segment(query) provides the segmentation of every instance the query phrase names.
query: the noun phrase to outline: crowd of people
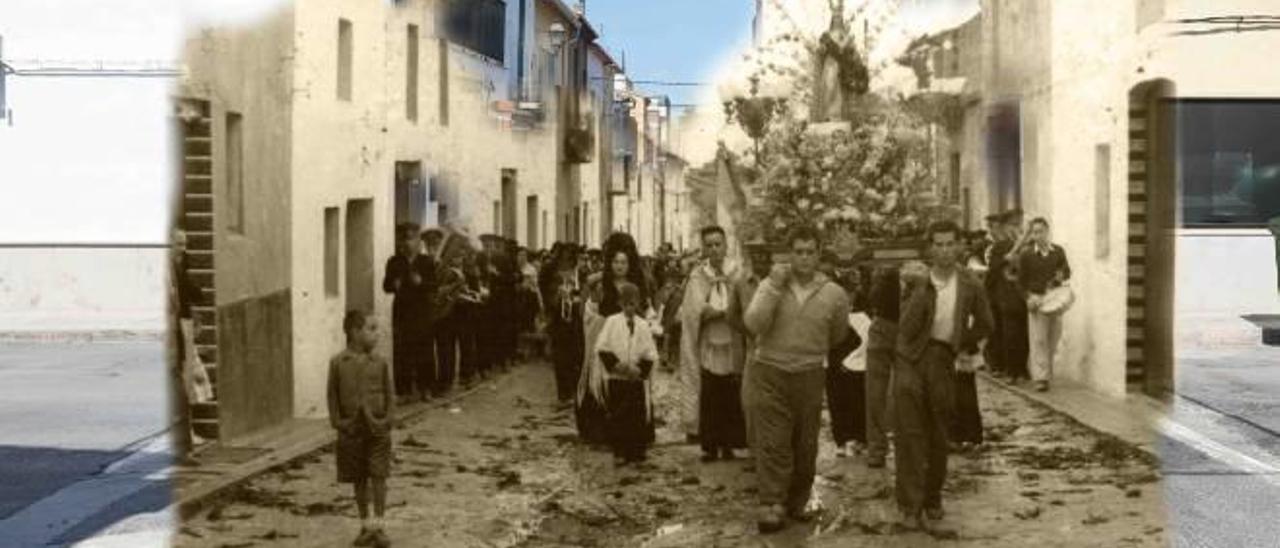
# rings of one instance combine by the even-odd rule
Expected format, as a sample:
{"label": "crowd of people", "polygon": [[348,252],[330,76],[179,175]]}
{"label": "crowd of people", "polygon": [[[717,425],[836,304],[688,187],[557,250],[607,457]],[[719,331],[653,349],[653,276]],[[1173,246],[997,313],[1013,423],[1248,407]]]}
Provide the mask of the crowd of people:
{"label": "crowd of people", "polygon": [[[491,234],[481,237],[481,250],[457,232],[400,225],[396,255],[387,261],[384,290],[394,294],[392,368],[372,362],[367,371],[388,370],[378,382],[363,381],[361,391],[386,398],[369,420],[357,421],[363,411],[346,410],[341,388],[331,394],[335,428],[360,442],[339,459],[341,480],[356,482],[358,500],[369,500],[360,478],[385,478],[381,437],[375,435],[392,405],[431,399],[513,365],[520,357],[520,333],[538,333],[548,338],[557,396],[563,409],[572,409],[581,442],[611,450],[618,466],[642,466],[657,436],[652,381],[656,371],[669,370],[676,385],[677,427],[687,442],[701,448],[703,462],[734,459],[745,449],[754,460],[760,500],[759,531],[769,533],[813,518],[810,501],[824,406],[840,458],[864,453],[869,468],[884,468],[893,448],[898,506],[907,527],[922,527],[943,516],[941,495],[949,452],[982,442],[982,423],[974,372],[982,367],[1013,383],[1029,377],[1037,390],[1047,390],[1061,327],[1061,312],[1070,306],[1069,269],[1063,249],[1049,241],[1047,220],[1035,218],[1024,232],[1020,210],[989,217],[988,231],[965,232],[952,222],[934,223],[926,234],[925,260],[881,265],[828,250],[820,233],[807,227],[794,230],[780,251],[761,244],[746,244],[741,263],[728,257],[727,233],[716,225],[702,229],[696,253],[677,254],[667,245],[652,257],[642,257],[632,236],[614,232],[598,251],[562,241],[543,255]],[[331,363],[331,388],[355,360],[347,354],[373,345],[360,342]],[[366,316],[348,318],[348,340],[365,341]],[[368,387],[385,384],[385,395]],[[361,531],[367,543],[378,535]]]}

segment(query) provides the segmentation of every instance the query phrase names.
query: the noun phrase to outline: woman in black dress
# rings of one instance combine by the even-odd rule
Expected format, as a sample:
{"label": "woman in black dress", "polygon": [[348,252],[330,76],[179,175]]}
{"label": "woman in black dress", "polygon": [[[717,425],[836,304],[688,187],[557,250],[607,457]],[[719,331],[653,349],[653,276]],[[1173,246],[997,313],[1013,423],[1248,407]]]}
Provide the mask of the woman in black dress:
{"label": "woman in black dress", "polygon": [[[593,348],[605,318],[622,310],[618,297],[618,285],[623,282],[630,282],[638,288],[640,293],[640,310],[647,311],[651,306],[651,292],[642,268],[636,244],[630,235],[619,232],[611,235],[604,244],[601,255],[605,263],[602,271],[591,276],[587,283],[589,300],[584,308],[584,340],[587,348]],[[608,442],[607,409],[607,377],[598,356],[586,352],[579,382],[576,414],[580,437],[589,443],[602,444]],[[650,419],[646,434],[650,443],[654,438],[653,423]]]}

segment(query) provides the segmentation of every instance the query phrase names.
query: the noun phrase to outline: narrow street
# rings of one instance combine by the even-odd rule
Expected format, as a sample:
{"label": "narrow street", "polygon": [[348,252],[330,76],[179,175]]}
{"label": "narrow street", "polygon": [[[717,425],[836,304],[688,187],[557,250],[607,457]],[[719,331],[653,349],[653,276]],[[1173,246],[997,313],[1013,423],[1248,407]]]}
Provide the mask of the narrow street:
{"label": "narrow street", "polygon": [[[448,409],[435,409],[395,432],[396,460],[390,485],[388,531],[397,546],[549,548],[553,547],[798,546],[1078,546],[1082,534],[1092,546],[1166,546],[1163,492],[1154,462],[1003,389],[982,382],[980,389],[989,444],[972,454],[954,456],[946,492],[948,515],[931,533],[900,533],[893,530],[892,470],[868,470],[859,456],[838,460],[824,428],[817,495],[826,510],[820,523],[792,528],[765,538],[754,533],[754,481],[749,460],[701,464],[697,448],[674,441],[682,436],[663,425],[646,467],[615,469],[610,454],[577,445],[570,411],[555,409],[551,369],[544,362],[520,366]],[[175,546],[221,548],[260,546],[348,546],[359,528],[349,487],[336,485],[332,452],[327,452],[255,479],[223,504],[210,508],[184,525],[175,538]],[[654,386],[660,411],[670,410],[672,375],[661,371]]]}
{"label": "narrow street", "polygon": [[160,511],[170,503],[170,487],[160,472],[170,464],[167,439],[161,435],[167,427],[168,395],[163,345],[157,341],[92,343],[7,343],[0,346],[0,435],[0,513],[0,544],[7,546],[43,545],[48,542],[70,543],[82,540],[132,514]]}

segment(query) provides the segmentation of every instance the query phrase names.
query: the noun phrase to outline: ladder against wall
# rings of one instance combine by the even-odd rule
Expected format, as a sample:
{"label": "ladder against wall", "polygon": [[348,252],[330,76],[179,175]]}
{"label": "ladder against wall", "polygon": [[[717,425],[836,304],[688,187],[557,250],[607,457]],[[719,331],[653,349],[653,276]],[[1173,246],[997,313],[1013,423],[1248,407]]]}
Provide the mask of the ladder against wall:
{"label": "ladder against wall", "polygon": [[209,101],[182,99],[179,124],[182,158],[182,195],[180,219],[187,233],[189,275],[199,291],[199,299],[193,310],[197,349],[213,384],[215,397],[213,401],[191,404],[193,430],[201,437],[215,439],[219,437],[219,415],[217,399],[217,367],[218,361],[215,274],[215,233],[213,167],[213,132]]}
{"label": "ladder against wall", "polygon": [[1172,82],[1158,80],[1137,85],[1130,93],[1129,128],[1128,213],[1128,251],[1126,348],[1127,356],[1126,378],[1129,391],[1162,397],[1173,390],[1173,354],[1174,246],[1173,233],[1176,210],[1176,194],[1174,171]]}

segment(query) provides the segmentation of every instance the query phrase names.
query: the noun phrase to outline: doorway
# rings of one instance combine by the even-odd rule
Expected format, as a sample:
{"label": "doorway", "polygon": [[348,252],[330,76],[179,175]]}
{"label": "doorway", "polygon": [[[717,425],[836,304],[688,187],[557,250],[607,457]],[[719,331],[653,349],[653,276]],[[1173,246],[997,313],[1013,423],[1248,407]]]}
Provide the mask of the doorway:
{"label": "doorway", "polygon": [[988,132],[987,155],[992,176],[989,182],[991,186],[989,195],[994,197],[996,202],[992,206],[992,211],[1006,211],[1020,206],[1022,201],[1022,140],[1020,108],[1017,102],[1004,102],[994,106],[988,118]]}
{"label": "doorway", "polygon": [[535,249],[540,245],[541,241],[539,238],[539,210],[538,199],[536,195],[527,196],[526,203],[526,247],[530,249]]}
{"label": "doorway", "polygon": [[501,235],[505,238],[514,240],[517,236],[518,206],[517,200],[518,188],[517,171],[513,169],[503,169],[501,181]]}
{"label": "doorway", "polygon": [[395,162],[394,184],[395,194],[395,222],[397,226],[403,223],[414,223],[420,226],[425,226],[426,220],[426,208],[428,200],[428,186],[423,182],[421,162]]}

